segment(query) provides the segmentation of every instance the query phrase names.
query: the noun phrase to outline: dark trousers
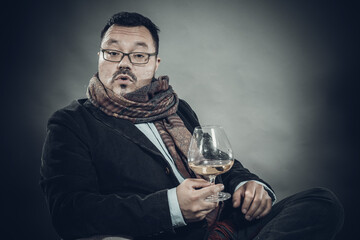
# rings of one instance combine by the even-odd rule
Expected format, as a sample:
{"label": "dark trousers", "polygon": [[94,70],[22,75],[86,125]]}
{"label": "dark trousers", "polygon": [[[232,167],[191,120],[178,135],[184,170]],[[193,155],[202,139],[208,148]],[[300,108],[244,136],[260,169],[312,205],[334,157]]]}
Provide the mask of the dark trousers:
{"label": "dark trousers", "polygon": [[237,224],[236,228],[238,229],[235,239],[242,240],[248,240],[252,239],[257,240],[332,240],[342,227],[344,219],[344,213],[342,205],[334,194],[329,190],[322,188],[315,188],[301,192],[286,198],[274,205],[270,213],[262,219],[250,221],[245,220],[243,215],[239,213],[232,215],[233,223]]}

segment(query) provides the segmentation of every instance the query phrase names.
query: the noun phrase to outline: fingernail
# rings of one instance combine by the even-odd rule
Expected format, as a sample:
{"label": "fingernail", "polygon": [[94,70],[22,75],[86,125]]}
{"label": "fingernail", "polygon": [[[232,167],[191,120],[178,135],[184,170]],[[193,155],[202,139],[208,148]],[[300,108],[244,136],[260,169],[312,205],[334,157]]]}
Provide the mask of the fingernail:
{"label": "fingernail", "polygon": [[248,215],[244,218],[246,218],[246,220],[251,220],[250,216]]}
{"label": "fingernail", "polygon": [[242,209],[243,214],[246,214],[247,210],[248,209]]}
{"label": "fingernail", "polygon": [[224,185],[221,185],[220,187],[220,191],[222,191],[224,189]]}

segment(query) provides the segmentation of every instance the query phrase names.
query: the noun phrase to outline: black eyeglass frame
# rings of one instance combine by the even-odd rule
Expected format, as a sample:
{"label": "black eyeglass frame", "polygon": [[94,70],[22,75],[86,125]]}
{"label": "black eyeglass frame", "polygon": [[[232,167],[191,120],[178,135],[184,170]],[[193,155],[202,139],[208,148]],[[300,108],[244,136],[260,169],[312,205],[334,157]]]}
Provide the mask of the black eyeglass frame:
{"label": "black eyeglass frame", "polygon": [[[140,64],[140,65],[145,64],[147,64],[149,61],[151,56],[157,56],[158,53],[157,52],[151,53],[139,52],[135,52],[125,53],[121,51],[117,50],[110,49],[106,49],[100,48],[101,52],[102,52],[103,58],[105,61],[114,62],[121,62],[125,56],[128,56],[130,62],[135,65]],[[130,56],[131,54],[135,54],[138,53],[145,54],[149,56],[146,62],[144,63],[133,63]],[[104,53],[106,51],[111,51],[121,53],[122,55],[121,59],[119,61],[115,61],[109,60],[105,58]]]}

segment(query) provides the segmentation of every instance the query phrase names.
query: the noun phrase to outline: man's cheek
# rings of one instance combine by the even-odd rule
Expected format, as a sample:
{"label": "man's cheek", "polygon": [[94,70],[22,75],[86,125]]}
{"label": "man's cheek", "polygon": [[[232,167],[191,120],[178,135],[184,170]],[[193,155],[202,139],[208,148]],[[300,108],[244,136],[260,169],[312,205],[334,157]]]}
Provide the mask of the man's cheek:
{"label": "man's cheek", "polygon": [[155,72],[155,71],[154,67],[149,67],[145,69],[144,70],[144,76],[149,77],[150,76],[152,78]]}

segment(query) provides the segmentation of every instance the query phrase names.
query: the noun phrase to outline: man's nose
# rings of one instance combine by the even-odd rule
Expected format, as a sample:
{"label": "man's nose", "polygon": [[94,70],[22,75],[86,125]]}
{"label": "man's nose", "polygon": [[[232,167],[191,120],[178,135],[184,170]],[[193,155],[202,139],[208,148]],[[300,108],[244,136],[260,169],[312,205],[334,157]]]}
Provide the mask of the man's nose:
{"label": "man's nose", "polygon": [[131,66],[132,64],[130,60],[129,55],[124,55],[121,60],[118,64],[118,68],[122,68],[131,69]]}

